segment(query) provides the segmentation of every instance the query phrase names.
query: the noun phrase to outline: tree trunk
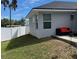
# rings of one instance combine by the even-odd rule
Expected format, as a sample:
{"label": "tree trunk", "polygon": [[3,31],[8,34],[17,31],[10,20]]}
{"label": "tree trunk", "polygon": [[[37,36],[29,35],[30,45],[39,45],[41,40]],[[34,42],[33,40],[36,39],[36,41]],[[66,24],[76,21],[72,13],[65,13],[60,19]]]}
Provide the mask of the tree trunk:
{"label": "tree trunk", "polygon": [[11,26],[11,6],[10,8],[10,28]]}

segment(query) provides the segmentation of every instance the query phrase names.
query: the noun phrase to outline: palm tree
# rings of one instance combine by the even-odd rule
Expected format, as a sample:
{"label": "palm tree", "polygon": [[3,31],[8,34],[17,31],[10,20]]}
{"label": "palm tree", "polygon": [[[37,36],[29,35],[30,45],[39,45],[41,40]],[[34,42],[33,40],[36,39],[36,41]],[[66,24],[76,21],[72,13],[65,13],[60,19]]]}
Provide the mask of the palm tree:
{"label": "palm tree", "polygon": [[1,0],[1,4],[3,4],[5,9],[5,7],[8,7],[10,6],[15,10],[17,6],[17,0],[12,0],[11,4],[9,0]]}
{"label": "palm tree", "polygon": [[6,6],[7,7],[9,3],[9,1],[7,0],[1,0],[1,4],[5,5],[4,6],[4,11]]}
{"label": "palm tree", "polygon": [[11,4],[9,0],[1,0],[1,4],[5,5],[4,6],[4,11],[6,7],[9,7],[10,13],[10,28],[11,26],[11,9],[14,9],[14,11],[17,7],[17,0],[12,0]]}
{"label": "palm tree", "polygon": [[[10,28],[11,26],[11,10],[14,9],[14,11],[17,7],[17,0],[11,0],[13,1],[9,0],[1,0],[1,4],[5,5],[4,6],[4,11],[6,7],[9,7],[10,13]],[[12,36],[12,28],[11,30],[11,38]],[[10,2],[11,2],[11,3],[10,4]]]}

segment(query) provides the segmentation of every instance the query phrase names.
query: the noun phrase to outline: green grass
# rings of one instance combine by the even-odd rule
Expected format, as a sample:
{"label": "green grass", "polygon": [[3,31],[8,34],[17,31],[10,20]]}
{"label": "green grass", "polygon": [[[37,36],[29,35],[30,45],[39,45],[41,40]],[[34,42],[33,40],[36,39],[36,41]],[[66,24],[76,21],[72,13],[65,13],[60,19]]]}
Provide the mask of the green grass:
{"label": "green grass", "polygon": [[57,38],[47,37],[48,38],[37,39],[37,38],[32,36],[28,34],[29,35],[26,35],[13,39],[9,41],[1,42],[1,51],[2,49],[1,55],[2,59],[72,59],[76,58],[76,47],[73,46],[66,42],[58,40]]}

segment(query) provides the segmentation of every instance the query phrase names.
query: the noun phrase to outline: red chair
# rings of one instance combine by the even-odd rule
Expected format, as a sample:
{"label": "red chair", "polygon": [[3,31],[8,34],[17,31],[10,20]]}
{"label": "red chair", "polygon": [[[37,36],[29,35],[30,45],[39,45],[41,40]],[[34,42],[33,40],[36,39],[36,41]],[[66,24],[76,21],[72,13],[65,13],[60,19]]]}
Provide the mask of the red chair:
{"label": "red chair", "polygon": [[59,29],[61,30],[59,31],[64,32],[70,32],[70,29],[66,27],[63,27]]}
{"label": "red chair", "polygon": [[62,28],[57,28],[56,31],[56,35],[69,35],[71,32],[70,28],[66,27],[60,27]]}

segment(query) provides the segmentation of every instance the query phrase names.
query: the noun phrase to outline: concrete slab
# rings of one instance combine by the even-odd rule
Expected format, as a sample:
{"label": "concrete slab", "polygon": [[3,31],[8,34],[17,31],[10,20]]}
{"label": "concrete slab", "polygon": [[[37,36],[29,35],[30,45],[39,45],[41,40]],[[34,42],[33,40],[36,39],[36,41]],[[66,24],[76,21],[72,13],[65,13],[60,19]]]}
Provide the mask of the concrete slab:
{"label": "concrete slab", "polygon": [[73,37],[67,36],[56,36],[56,37],[67,40],[74,42],[78,43],[77,42],[77,37]]}

